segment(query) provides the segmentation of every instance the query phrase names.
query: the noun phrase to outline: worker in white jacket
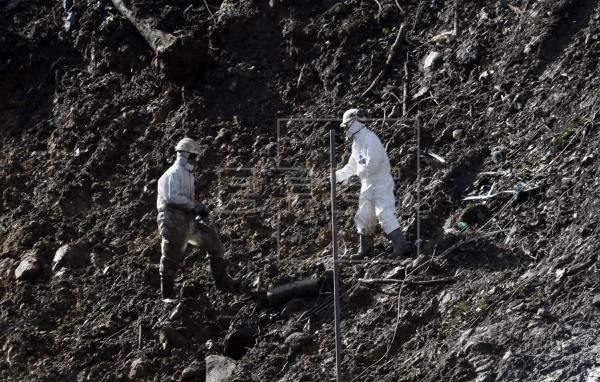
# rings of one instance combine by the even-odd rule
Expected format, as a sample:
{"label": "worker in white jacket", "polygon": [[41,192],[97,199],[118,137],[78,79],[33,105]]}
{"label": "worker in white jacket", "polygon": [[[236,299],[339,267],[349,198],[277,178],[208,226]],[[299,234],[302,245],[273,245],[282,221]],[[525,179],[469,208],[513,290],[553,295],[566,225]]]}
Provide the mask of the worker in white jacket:
{"label": "worker in white jacket", "polygon": [[171,299],[175,298],[174,287],[174,276],[188,244],[200,247],[209,254],[211,270],[218,289],[230,289],[238,285],[239,281],[231,278],[226,271],[226,263],[222,256],[223,248],[217,233],[213,228],[196,221],[196,216],[203,218],[208,217],[208,211],[204,205],[195,199],[195,188],[193,172],[197,166],[197,157],[200,151],[199,146],[195,141],[189,138],[185,138],[176,145],[177,157],[174,163],[160,178],[158,182],[157,206],[158,212],[157,222],[162,240],[161,245],[160,273],[161,279],[161,292],[163,299]]}
{"label": "worker in white jacket", "polygon": [[408,254],[412,248],[405,239],[395,214],[394,182],[391,173],[391,168],[386,151],[379,138],[363,124],[364,118],[363,112],[356,109],[349,109],[344,113],[341,126],[346,128],[346,138],[352,141],[352,152],[348,162],[344,167],[336,171],[336,181],[341,182],[356,174],[361,179],[361,188],[358,209],[355,216],[355,221],[360,238],[360,252],[351,258],[360,259],[373,253],[373,236],[377,221],[392,242],[393,248],[393,256],[400,256]]}

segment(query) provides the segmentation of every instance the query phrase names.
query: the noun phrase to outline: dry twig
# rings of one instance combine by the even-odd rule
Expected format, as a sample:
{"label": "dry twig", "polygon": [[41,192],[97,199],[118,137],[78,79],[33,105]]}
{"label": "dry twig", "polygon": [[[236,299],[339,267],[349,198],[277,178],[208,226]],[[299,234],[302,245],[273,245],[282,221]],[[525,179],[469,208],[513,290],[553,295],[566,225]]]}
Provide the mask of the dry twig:
{"label": "dry twig", "polygon": [[414,32],[416,25],[421,13],[422,5],[422,0],[420,0],[418,5],[417,9],[411,30],[411,32]]}
{"label": "dry twig", "polygon": [[453,29],[454,36],[458,36],[459,30],[459,13],[458,11],[460,3],[460,0],[455,0],[454,13],[454,31]]}
{"label": "dry twig", "polygon": [[445,278],[429,280],[418,280],[396,279],[359,279],[359,283],[360,282],[368,284],[385,283],[393,284],[400,283],[404,283],[407,285],[430,285],[451,283],[455,281],[455,278],[449,277],[450,278]]}
{"label": "dry twig", "polygon": [[208,4],[206,0],[204,0],[204,3],[207,10],[209,14],[213,20],[213,22],[216,22],[216,20],[214,16],[214,15],[210,9]]}
{"label": "dry twig", "polygon": [[388,71],[395,56],[397,48],[400,42],[404,39],[405,33],[405,28],[406,30],[404,23],[400,27],[395,40],[390,49],[386,62],[384,66],[380,72],[375,78],[371,84],[362,94],[363,97],[371,91],[378,83],[381,79]]}
{"label": "dry twig", "polygon": [[409,80],[410,82],[408,66],[409,54],[407,51],[406,58],[404,64],[404,76],[403,89],[402,112],[402,116],[406,116],[408,112],[408,108],[409,88]]}

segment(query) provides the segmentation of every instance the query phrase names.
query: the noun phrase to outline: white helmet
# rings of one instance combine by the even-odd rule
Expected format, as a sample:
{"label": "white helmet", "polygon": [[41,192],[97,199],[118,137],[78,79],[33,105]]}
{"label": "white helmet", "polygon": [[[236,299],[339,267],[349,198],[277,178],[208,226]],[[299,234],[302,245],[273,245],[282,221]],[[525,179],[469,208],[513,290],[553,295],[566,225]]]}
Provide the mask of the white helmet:
{"label": "white helmet", "polygon": [[359,109],[350,109],[346,111],[345,111],[343,115],[342,122],[340,125],[342,127],[348,127],[348,123],[352,121],[357,120],[361,122],[364,121],[364,111]]}
{"label": "white helmet", "polygon": [[192,153],[197,155],[200,154],[200,148],[198,143],[192,139],[187,137],[180,140],[174,149],[178,152],[182,151]]}

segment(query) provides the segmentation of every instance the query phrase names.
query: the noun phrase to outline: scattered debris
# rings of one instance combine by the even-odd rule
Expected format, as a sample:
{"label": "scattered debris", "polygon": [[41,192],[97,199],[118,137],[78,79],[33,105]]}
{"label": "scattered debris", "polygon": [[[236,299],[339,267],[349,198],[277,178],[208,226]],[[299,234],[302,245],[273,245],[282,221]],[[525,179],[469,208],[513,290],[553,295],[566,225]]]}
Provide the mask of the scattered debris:
{"label": "scattered debris", "polygon": [[539,186],[530,186],[524,183],[517,183],[512,190],[508,191],[501,191],[494,193],[489,193],[485,195],[472,196],[468,196],[462,199],[465,201],[490,199],[503,194],[509,194],[513,195],[513,201],[517,202],[521,200],[522,197],[528,193],[539,189]]}
{"label": "scattered debris", "polygon": [[67,13],[64,24],[64,28],[67,33],[71,32],[75,27],[77,22],[77,17],[75,12],[71,11]]}
{"label": "scattered debris", "polygon": [[498,164],[503,163],[505,160],[504,153],[502,149],[497,148],[493,150],[491,154],[491,157],[494,162]]}
{"label": "scattered debris", "polygon": [[464,231],[469,228],[469,223],[463,221],[459,221],[456,225],[456,228],[460,231]]}

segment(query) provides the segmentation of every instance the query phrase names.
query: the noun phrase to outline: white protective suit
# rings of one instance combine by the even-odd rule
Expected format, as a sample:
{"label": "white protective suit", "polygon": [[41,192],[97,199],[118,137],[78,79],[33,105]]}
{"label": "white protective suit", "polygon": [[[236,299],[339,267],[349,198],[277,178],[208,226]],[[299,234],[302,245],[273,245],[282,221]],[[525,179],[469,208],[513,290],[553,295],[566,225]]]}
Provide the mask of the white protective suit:
{"label": "white protective suit", "polygon": [[164,210],[166,206],[189,212],[194,211],[195,203],[195,189],[194,176],[185,166],[189,163],[183,153],[178,152],[176,162],[159,178],[158,185],[157,208],[159,212]]}
{"label": "white protective suit", "polygon": [[[227,289],[236,286],[238,281],[231,278],[226,272],[226,262],[223,257],[224,252],[223,247],[217,232],[211,227],[196,221],[195,216],[196,208],[194,176],[190,170],[194,168],[187,160],[189,153],[185,152],[178,152],[176,161],[160,178],[158,182],[157,208],[158,212],[157,220],[161,241],[161,257],[160,261],[161,289],[163,293],[163,298],[174,298],[165,296],[173,294],[173,278],[189,244],[204,250],[209,254],[211,270],[217,289]],[[166,278],[171,279],[168,284]]]}
{"label": "white protective suit", "polygon": [[391,173],[391,168],[387,154],[383,145],[377,135],[365,127],[358,121],[354,121],[348,130],[357,130],[353,135],[352,153],[348,162],[342,169],[336,171],[336,181],[341,182],[356,174],[361,179],[361,189],[358,209],[355,216],[355,222],[360,235],[373,235],[377,222],[381,224],[382,229],[388,234],[400,227],[395,211],[394,183]]}

